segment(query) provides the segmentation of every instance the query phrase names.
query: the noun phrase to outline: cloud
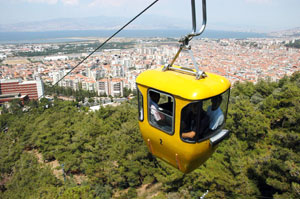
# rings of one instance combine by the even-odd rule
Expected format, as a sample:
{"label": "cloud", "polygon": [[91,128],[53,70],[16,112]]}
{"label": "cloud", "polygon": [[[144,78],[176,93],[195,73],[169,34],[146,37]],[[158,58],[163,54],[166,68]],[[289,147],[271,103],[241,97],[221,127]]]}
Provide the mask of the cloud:
{"label": "cloud", "polygon": [[[92,2],[87,5],[91,7],[97,6],[108,7],[118,7],[132,5],[138,5],[136,4],[146,3],[140,0],[93,0]],[[148,2],[147,0],[146,2]]]}
{"label": "cloud", "polygon": [[55,4],[59,1],[57,0],[25,0],[26,2],[33,3],[44,3],[51,4]]}
{"label": "cloud", "polygon": [[109,6],[118,7],[122,5],[122,1],[118,0],[109,0],[111,1],[103,0],[93,0],[92,2],[87,5],[91,7],[102,5]]}
{"label": "cloud", "polygon": [[62,3],[65,5],[78,5],[79,4],[79,0],[62,0]]}
{"label": "cloud", "polygon": [[263,4],[268,4],[273,2],[273,0],[244,0],[248,3]]}
{"label": "cloud", "polygon": [[79,4],[79,0],[23,0],[23,1],[31,3],[43,3],[50,4],[54,5],[52,4],[56,4],[60,1],[65,5],[77,5]]}

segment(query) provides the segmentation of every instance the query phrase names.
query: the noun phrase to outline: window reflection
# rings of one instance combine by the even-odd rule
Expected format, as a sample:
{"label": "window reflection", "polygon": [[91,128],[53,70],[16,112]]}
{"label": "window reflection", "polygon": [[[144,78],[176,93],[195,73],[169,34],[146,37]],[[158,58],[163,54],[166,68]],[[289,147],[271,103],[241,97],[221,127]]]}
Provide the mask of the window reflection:
{"label": "window reflection", "polygon": [[143,97],[139,89],[137,87],[138,95],[138,104],[139,116],[139,120],[142,121],[143,121],[144,117],[143,110]]}

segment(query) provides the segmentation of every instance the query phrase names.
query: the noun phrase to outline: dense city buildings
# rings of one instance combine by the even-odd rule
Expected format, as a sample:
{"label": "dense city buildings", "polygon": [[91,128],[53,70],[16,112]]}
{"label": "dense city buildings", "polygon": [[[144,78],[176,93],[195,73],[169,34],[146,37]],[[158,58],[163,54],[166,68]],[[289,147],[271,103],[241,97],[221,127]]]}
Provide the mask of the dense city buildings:
{"label": "dense city buildings", "polygon": [[[106,49],[94,54],[77,68],[59,82],[58,81],[64,76],[86,56],[92,50],[90,44],[85,44],[81,42],[69,44],[6,44],[0,45],[0,79],[12,80],[16,79],[24,81],[36,81],[40,78],[45,83],[52,85],[57,84],[63,87],[69,87],[75,90],[81,88],[85,90],[93,91],[102,96],[110,96],[114,97],[123,96],[123,92],[124,88],[135,90],[135,78],[144,70],[157,68],[171,61],[178,49],[178,43],[173,39],[169,40],[161,38],[141,39],[118,38],[119,46],[123,43],[131,43],[130,47],[122,49]],[[249,81],[256,82],[260,79],[268,79],[275,81],[286,75],[290,75],[300,69],[300,50],[295,48],[289,48],[284,45],[292,40],[291,39],[281,38],[262,38],[258,39],[201,39],[191,42],[193,52],[197,62],[202,70],[219,74],[226,77],[233,83],[237,81]],[[192,61],[189,54],[183,52],[176,61],[176,65],[193,67]],[[77,48],[81,47],[81,51],[84,46],[88,46],[86,53],[76,52],[66,54],[65,49]],[[39,94],[34,94],[24,93],[30,98],[36,98]],[[57,52],[54,54],[50,54],[46,52]],[[21,90],[17,91],[23,94]]]}

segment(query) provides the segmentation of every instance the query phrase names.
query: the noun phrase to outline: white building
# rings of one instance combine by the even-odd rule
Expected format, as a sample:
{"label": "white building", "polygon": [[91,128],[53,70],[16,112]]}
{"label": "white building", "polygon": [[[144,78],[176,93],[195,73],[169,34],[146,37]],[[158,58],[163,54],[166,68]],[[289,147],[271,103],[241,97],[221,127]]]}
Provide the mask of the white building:
{"label": "white building", "polygon": [[109,88],[108,83],[109,85],[109,80],[107,79],[100,79],[102,80],[98,80],[96,84],[96,87],[98,95],[104,95],[104,94],[108,96],[109,94]]}
{"label": "white building", "polygon": [[[53,81],[52,85],[56,84],[63,76],[67,74],[70,70],[58,70],[60,71],[56,71],[52,72],[52,77]],[[62,82],[62,81],[58,83],[58,86],[64,86]]]}
{"label": "white building", "polygon": [[53,61],[64,60],[68,60],[69,59],[68,56],[47,56],[49,57],[45,57],[44,60],[47,61]]}
{"label": "white building", "polygon": [[120,96],[121,98],[123,95],[124,81],[121,79],[113,78],[115,79],[111,79],[110,84],[110,92],[111,90],[110,95],[114,97]]}
{"label": "white building", "polygon": [[102,79],[97,81],[96,85],[97,93],[100,95],[104,95],[104,94],[108,96],[110,95],[114,97],[120,96],[121,98],[123,95],[124,83],[124,79],[116,78],[111,79],[107,78],[108,79]]}
{"label": "white building", "polygon": [[0,60],[4,60],[7,56],[4,54],[0,54]]}

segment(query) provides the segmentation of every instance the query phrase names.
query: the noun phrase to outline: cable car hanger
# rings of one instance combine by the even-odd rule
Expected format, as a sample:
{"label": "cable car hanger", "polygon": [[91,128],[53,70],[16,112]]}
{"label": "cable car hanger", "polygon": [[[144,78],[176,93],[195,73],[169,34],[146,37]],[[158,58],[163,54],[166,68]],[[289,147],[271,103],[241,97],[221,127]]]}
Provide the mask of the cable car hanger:
{"label": "cable car hanger", "polygon": [[[206,9],[206,0],[202,0],[202,8],[203,20],[202,25],[198,33],[197,31],[196,16],[195,0],[191,0],[192,21],[192,29],[193,27],[192,33],[188,34],[180,39],[179,42],[181,43],[179,49],[170,64],[165,64],[165,65],[162,70],[164,71],[169,70],[175,70],[183,72],[190,73],[194,75],[196,75],[196,79],[199,80],[199,79],[207,77],[207,75],[204,71],[200,70],[194,57],[191,49],[191,45],[189,45],[189,43],[193,38],[193,37],[201,35],[204,31],[206,27],[207,18]],[[195,73],[193,69],[185,67],[177,68],[178,67],[173,67],[174,62],[175,62],[182,50],[187,50],[192,59],[196,71]]]}
{"label": "cable car hanger", "polygon": [[[227,78],[213,73],[201,71],[198,67],[192,53],[189,43],[194,37],[202,34],[206,26],[206,0],[202,0],[203,18],[203,25],[197,32],[196,17],[195,0],[191,0],[192,16],[192,33],[188,34],[179,40],[181,46],[170,64],[163,66],[163,70],[160,68],[144,71],[136,77],[139,114],[139,127],[145,143],[151,153],[184,173],[188,173],[193,171],[205,162],[215,151],[219,143],[223,141],[229,135],[229,131],[222,128],[225,126],[231,84]],[[182,50],[188,50],[193,60],[195,69],[173,65]],[[197,80],[193,79],[195,74]]]}

